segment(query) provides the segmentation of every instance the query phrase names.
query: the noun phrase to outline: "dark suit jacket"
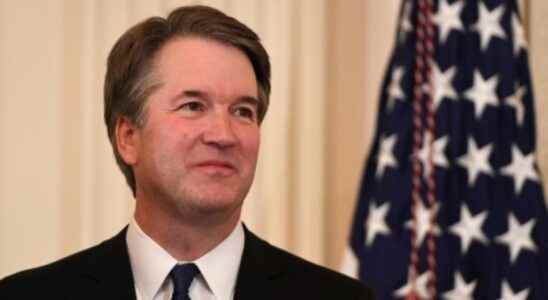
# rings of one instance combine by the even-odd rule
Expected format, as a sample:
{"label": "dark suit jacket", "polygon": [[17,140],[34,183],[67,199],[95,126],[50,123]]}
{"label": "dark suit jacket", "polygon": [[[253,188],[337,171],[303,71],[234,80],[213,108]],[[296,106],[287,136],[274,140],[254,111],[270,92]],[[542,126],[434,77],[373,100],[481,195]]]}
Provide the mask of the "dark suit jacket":
{"label": "dark suit jacket", "polygon": [[[127,248],[125,228],[116,236],[96,246],[70,256],[48,265],[14,274],[0,281],[0,299],[71,299],[86,300],[124,299],[136,300],[134,284]],[[371,291],[359,282],[340,274],[313,264],[273,246],[262,240],[246,229],[244,249],[235,290],[234,300],[284,299],[327,299],[331,300],[342,299],[373,299]]]}

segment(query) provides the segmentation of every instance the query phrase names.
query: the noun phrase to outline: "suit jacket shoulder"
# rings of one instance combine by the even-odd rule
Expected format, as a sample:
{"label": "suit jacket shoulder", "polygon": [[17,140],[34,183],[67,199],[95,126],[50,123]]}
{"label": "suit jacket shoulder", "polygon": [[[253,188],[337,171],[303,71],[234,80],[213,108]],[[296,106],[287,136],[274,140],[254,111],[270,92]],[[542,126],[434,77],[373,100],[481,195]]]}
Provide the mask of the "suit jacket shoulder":
{"label": "suit jacket shoulder", "polygon": [[135,294],[133,280],[125,238],[125,228],[118,235],[100,244],[44,266],[19,272],[0,280],[0,299],[34,299],[38,296],[42,299],[135,299]]}
{"label": "suit jacket shoulder", "polygon": [[241,300],[252,299],[374,299],[371,290],[360,282],[344,275],[312,263],[271,245],[246,229],[246,237],[242,261],[236,285],[235,299]]}
{"label": "suit jacket shoulder", "polygon": [[[80,300],[103,299],[136,300],[133,277],[125,238],[126,228],[115,237],[96,246],[44,266],[20,272],[0,280],[0,299],[76,299]],[[246,229],[245,234],[245,245],[235,289],[235,300],[299,299],[374,299],[369,289],[359,282],[343,275],[306,261],[283,250],[275,247],[262,240]]]}

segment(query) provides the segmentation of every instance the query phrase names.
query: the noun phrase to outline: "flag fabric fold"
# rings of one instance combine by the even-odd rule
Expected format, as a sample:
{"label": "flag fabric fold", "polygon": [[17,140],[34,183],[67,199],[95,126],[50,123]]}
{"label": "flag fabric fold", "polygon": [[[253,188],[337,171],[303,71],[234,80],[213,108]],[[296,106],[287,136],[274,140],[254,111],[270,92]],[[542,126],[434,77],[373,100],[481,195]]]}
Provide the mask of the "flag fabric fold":
{"label": "flag fabric fold", "polygon": [[[395,44],[382,87],[377,124],[373,145],[365,166],[350,237],[350,246],[359,263],[359,278],[374,288],[378,299],[405,299],[412,293],[421,299],[548,299],[548,213],[536,157],[534,98],[528,63],[528,46],[516,0],[430,0],[433,9],[430,22],[434,25],[434,53],[429,65],[429,84],[421,84],[420,90],[431,98],[431,106],[421,102],[423,115],[417,117],[426,124],[428,106],[435,124],[433,134],[423,128],[418,132],[413,122],[418,120],[413,106],[417,85],[417,31],[420,18],[421,0],[403,0]],[[413,179],[421,184],[421,199],[412,210]],[[412,237],[418,254],[415,276],[410,276]],[[428,176],[435,181],[435,204],[427,202]],[[429,236],[435,244],[435,272],[427,261],[433,250],[428,244]],[[413,163],[420,164],[421,173],[414,172]],[[414,147],[417,132],[421,138],[419,147]],[[435,281],[436,295],[427,286]],[[435,223],[430,221],[435,211]]]}

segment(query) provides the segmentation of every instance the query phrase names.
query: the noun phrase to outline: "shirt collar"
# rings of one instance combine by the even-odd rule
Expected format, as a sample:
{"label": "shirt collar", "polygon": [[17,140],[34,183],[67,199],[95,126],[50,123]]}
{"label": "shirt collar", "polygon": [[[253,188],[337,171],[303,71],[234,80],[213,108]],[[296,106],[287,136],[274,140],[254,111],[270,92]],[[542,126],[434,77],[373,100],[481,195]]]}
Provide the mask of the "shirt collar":
{"label": "shirt collar", "polygon": [[239,223],[228,237],[216,247],[194,262],[198,267],[208,285],[217,299],[232,299],[232,296],[236,282],[238,272],[243,251],[245,238],[242,225]]}
{"label": "shirt collar", "polygon": [[146,234],[141,229],[134,218],[133,218],[128,227],[126,239],[127,240],[129,256],[137,290],[143,297],[143,299],[153,299],[161,287],[172,268],[177,264],[177,261],[166,251]]}
{"label": "shirt collar", "polygon": [[[134,217],[128,227],[126,239],[132,268],[136,286],[144,299],[152,299],[158,292],[165,283],[165,280],[172,268],[179,262],[174,258],[143,231],[139,226]],[[242,225],[239,222],[230,235],[217,246],[194,262],[198,267],[202,276],[210,289],[217,299],[231,299],[234,289],[241,259],[243,252],[245,238]]]}

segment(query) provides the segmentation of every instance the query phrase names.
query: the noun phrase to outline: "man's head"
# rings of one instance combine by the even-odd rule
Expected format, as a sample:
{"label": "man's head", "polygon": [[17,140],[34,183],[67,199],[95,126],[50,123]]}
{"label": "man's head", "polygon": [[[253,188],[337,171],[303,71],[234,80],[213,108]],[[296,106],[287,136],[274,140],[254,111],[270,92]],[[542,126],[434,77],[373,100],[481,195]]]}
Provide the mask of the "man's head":
{"label": "man's head", "polygon": [[[104,87],[105,117],[109,138],[111,142],[117,162],[134,194],[136,194],[136,180],[133,167],[121,156],[116,134],[116,127],[120,120],[132,123],[137,128],[145,128],[148,117],[147,112],[151,96],[165,84],[164,79],[159,71],[160,54],[166,46],[182,39],[206,41],[239,51],[250,63],[257,86],[258,100],[256,122],[260,123],[264,117],[268,107],[270,90],[270,66],[267,53],[261,44],[257,35],[242,23],[212,8],[201,6],[192,6],[177,9],[170,13],[166,19],[158,17],[149,18],[133,27],[121,36],[112,49],[108,59],[107,70]],[[180,56],[192,56],[196,53],[186,53],[181,51]]]}

